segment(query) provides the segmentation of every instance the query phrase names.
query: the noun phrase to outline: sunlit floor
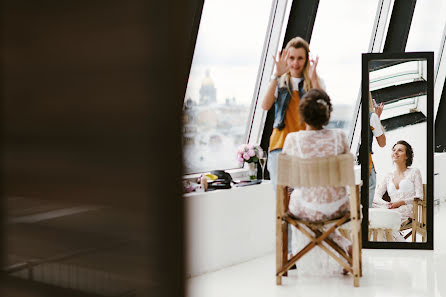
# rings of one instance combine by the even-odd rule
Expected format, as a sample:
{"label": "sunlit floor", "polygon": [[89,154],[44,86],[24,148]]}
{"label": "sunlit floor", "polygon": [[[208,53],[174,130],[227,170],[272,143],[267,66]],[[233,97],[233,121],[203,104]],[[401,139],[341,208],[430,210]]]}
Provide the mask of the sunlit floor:
{"label": "sunlit floor", "polygon": [[446,297],[446,235],[446,201],[434,207],[434,251],[416,250],[379,250],[363,249],[363,274],[359,288],[354,288],[352,277],[339,275],[326,277],[306,276],[293,271],[288,276],[283,278],[283,286],[275,286],[275,255],[273,254],[238,265],[210,273],[188,279],[186,283],[186,297],[220,297],[253,296],[257,297],[270,296],[328,296],[332,297],[343,296],[358,296],[362,297],[375,296],[383,297],[392,296],[417,297],[423,296],[434,297]]}

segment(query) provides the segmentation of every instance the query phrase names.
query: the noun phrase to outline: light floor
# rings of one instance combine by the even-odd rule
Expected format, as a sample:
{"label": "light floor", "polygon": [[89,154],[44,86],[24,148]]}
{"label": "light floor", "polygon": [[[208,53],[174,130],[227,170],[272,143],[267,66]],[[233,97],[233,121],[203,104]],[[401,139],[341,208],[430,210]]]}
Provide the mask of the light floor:
{"label": "light floor", "polygon": [[363,249],[363,275],[361,279],[359,288],[353,288],[353,280],[350,275],[325,277],[305,276],[294,271],[290,272],[288,277],[284,277],[282,286],[275,286],[275,255],[273,254],[221,270],[188,279],[186,283],[186,297],[253,297],[310,296],[345,297],[350,296],[366,297],[377,296],[382,297],[393,296],[416,297],[446,297],[446,201],[434,208],[434,251],[416,250],[379,250]]}

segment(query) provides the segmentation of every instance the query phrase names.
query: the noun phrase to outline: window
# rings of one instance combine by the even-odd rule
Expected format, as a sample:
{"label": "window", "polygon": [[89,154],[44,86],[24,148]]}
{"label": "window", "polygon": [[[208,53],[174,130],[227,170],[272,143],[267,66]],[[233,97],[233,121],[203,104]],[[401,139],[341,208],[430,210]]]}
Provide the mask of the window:
{"label": "window", "polygon": [[339,1],[320,1],[312,36],[310,47],[312,57],[319,56],[318,73],[325,83],[327,92],[331,97],[333,105],[333,111],[328,128],[342,128],[348,135],[353,126],[353,114],[360,87],[361,77],[361,53],[367,52],[375,18],[378,0],[361,1],[347,0]]}
{"label": "window", "polygon": [[184,127],[183,133],[185,173],[194,173],[207,171],[215,169],[224,169],[240,167],[235,157],[239,145],[246,142],[248,124],[255,91],[256,80],[260,63],[272,4],[272,0],[246,0],[242,1],[230,0],[225,1],[211,0],[205,0],[192,65],[185,97],[183,117]]}
{"label": "window", "polygon": [[444,27],[445,27],[446,13],[446,0],[433,0],[431,1],[417,1],[415,8],[411,26],[406,47],[406,52],[421,51],[434,51],[434,64],[438,58],[438,52]]}
{"label": "window", "polygon": [[446,73],[446,69],[443,62],[440,64],[442,57],[443,45],[441,43],[446,23],[446,0],[434,0],[430,1],[417,1],[407,43],[406,50],[407,52],[414,51],[434,51],[434,64],[438,67],[438,73],[433,74],[436,78],[434,88],[434,118],[436,117]]}

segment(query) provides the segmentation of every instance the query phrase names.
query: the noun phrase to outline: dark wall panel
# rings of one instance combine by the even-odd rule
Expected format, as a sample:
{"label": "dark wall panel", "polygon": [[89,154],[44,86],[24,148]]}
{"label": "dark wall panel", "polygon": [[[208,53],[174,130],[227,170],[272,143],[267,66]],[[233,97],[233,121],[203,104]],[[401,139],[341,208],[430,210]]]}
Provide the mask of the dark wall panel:
{"label": "dark wall panel", "polygon": [[435,152],[446,152],[446,129],[445,131],[446,123],[446,80],[445,82],[442,91],[440,99],[439,105],[435,122]]}
{"label": "dark wall panel", "polygon": [[[2,173],[1,212],[3,224],[1,247],[3,275],[2,296],[183,296],[183,221],[181,189],[182,155],[181,146],[181,111],[191,57],[191,40],[196,37],[196,15],[203,1],[171,1],[165,4],[142,0],[63,1],[3,0],[1,4],[1,83]],[[179,11],[168,11],[169,6],[175,6]]]}

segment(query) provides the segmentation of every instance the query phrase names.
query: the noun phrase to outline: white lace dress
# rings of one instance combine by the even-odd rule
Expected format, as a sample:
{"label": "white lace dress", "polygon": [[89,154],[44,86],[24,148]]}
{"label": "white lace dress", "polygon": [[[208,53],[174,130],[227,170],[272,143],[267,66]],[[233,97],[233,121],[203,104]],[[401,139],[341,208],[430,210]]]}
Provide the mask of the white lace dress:
{"label": "white lace dress", "polygon": [[399,201],[405,201],[406,204],[394,209],[400,212],[402,221],[412,217],[413,209],[413,205],[412,203],[415,197],[423,199],[423,190],[421,173],[419,169],[415,168],[407,168],[403,178],[400,182],[398,189],[396,187],[393,181],[395,172],[387,174],[380,184],[376,188],[372,207],[387,208],[388,202],[382,199],[383,195],[387,191],[392,203]]}
{"label": "white lace dress", "polygon": [[[290,197],[289,209],[292,214],[298,218],[313,221],[327,220],[339,217],[349,210],[349,198],[345,187],[299,187],[294,189]],[[311,158],[332,156],[349,152],[349,147],[344,133],[340,130],[331,130],[323,129],[321,130],[305,130],[288,134],[285,141],[283,149],[283,153],[297,156],[301,158]],[[336,273],[342,271],[342,267],[324,252],[316,247],[297,262],[298,271],[308,273],[314,272],[320,274],[321,272]],[[299,231],[293,227],[292,244],[294,255],[310,241]],[[331,234],[329,237],[347,251],[351,243],[337,231]],[[320,268],[315,270],[316,267]]]}

